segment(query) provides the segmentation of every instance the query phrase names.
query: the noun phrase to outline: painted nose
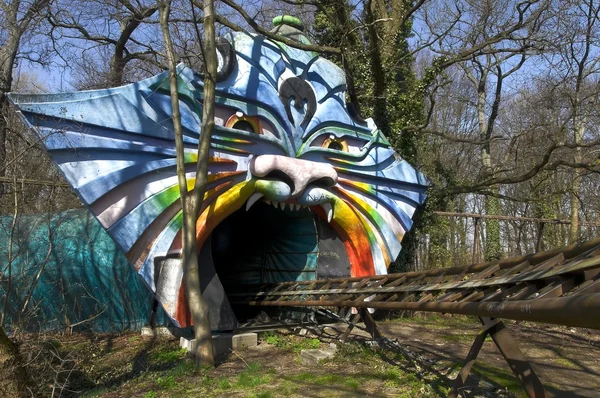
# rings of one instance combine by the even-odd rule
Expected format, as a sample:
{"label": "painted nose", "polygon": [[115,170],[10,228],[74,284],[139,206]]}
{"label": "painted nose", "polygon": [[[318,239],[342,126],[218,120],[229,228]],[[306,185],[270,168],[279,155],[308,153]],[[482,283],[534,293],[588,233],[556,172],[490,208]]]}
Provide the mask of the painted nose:
{"label": "painted nose", "polygon": [[293,158],[277,155],[261,155],[252,159],[250,163],[250,170],[253,175],[260,178],[267,177],[271,177],[279,179],[292,184],[293,193],[290,196],[295,197],[301,194],[309,184],[314,184],[326,187],[332,186],[336,184],[338,179],[337,171],[329,164]]}

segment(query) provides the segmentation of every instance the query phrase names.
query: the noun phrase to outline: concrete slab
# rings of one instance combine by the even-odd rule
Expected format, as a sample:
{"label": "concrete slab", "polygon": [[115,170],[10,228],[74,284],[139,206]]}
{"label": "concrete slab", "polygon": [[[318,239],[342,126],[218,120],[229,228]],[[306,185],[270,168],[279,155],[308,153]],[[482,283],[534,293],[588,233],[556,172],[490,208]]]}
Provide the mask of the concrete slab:
{"label": "concrete slab", "polygon": [[335,350],[319,349],[306,349],[301,351],[300,353],[302,364],[306,366],[315,366],[319,365],[319,362],[326,359],[333,358],[335,354]]}
{"label": "concrete slab", "polygon": [[241,334],[235,334],[232,339],[232,348],[235,350],[239,350],[251,347],[256,347],[258,344],[258,333],[243,333]]}
{"label": "concrete slab", "polygon": [[[258,335],[255,333],[249,333],[237,334],[225,333],[223,334],[217,334],[213,335],[213,345],[216,356],[229,353],[233,350],[241,350],[250,347],[254,347],[258,345]],[[189,339],[182,337],[180,339],[180,347],[190,351],[194,350],[196,344],[195,339]]]}

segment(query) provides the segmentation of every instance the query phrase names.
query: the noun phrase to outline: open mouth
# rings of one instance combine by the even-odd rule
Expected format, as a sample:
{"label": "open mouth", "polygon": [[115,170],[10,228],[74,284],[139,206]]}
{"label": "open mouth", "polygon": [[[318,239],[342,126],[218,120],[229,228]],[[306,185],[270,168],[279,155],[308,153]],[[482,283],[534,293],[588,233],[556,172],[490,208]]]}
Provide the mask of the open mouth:
{"label": "open mouth", "polygon": [[[368,204],[359,200],[349,192],[339,187],[337,172],[328,164],[274,155],[260,155],[249,162],[249,175],[229,174],[233,179],[215,177],[216,184],[207,193],[197,225],[197,242],[199,249],[199,268],[202,293],[210,310],[213,330],[233,329],[238,322],[251,318],[246,307],[241,312],[232,308],[230,303],[236,301],[235,294],[252,290],[265,283],[312,280],[319,278],[374,275],[374,251],[377,255],[378,242],[364,213]],[[159,260],[159,266],[154,275],[159,275],[156,294],[165,307],[174,309],[173,318],[181,325],[189,324],[189,312],[184,301],[181,268],[173,267],[172,274],[164,273]],[[377,258],[382,263],[389,263],[388,258]],[[178,253],[178,246],[171,246],[172,252]],[[177,296],[172,295],[179,284]],[[174,245],[182,239],[174,239]]]}
{"label": "open mouth", "polygon": [[[252,201],[248,200],[246,204],[221,222],[213,231],[210,237],[201,250],[201,259],[211,261],[227,295],[232,303],[235,293],[247,292],[265,283],[313,280],[319,278],[350,276],[350,264],[343,241],[325,219],[318,215],[307,205],[300,204],[293,200],[285,202],[275,202],[264,198]],[[232,305],[236,320],[243,322],[257,314],[247,307]],[[332,213],[331,206],[328,202],[317,210]]]}

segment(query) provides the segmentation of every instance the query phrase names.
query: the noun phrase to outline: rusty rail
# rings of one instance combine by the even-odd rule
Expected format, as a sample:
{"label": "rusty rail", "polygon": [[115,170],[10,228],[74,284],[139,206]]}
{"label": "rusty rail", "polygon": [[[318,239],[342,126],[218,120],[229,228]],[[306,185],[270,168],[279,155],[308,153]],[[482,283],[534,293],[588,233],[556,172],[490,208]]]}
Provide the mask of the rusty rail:
{"label": "rusty rail", "polygon": [[465,267],[457,267],[419,272],[401,273],[361,278],[340,278],[298,282],[289,282],[262,286],[258,291],[229,294],[234,303],[254,306],[319,307],[346,307],[439,312],[550,323],[600,329],[600,316],[590,316],[590,314],[600,314],[600,239],[577,246],[573,246],[502,261],[476,264]]}
{"label": "rusty rail", "polygon": [[474,362],[487,336],[490,336],[530,398],[547,398],[544,387],[500,318],[540,322],[600,329],[600,239],[582,244],[501,261],[475,264],[469,266],[357,278],[339,278],[265,285],[253,292],[229,293],[232,303],[254,306],[357,308],[357,313],[342,336],[342,341],[347,338],[355,324],[362,320],[374,339],[380,339],[382,335],[367,308],[437,312],[479,316],[482,326],[448,397],[456,398],[464,385]]}

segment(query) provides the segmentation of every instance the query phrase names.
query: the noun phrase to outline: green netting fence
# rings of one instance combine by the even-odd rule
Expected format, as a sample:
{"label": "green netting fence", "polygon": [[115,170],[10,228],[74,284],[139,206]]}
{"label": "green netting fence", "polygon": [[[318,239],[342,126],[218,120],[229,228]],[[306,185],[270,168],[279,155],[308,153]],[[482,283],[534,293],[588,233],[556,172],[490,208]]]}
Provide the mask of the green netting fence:
{"label": "green netting fence", "polygon": [[[76,209],[57,214],[22,215],[13,224],[13,217],[0,217],[0,312],[5,314],[5,326],[8,330],[43,331],[74,331],[91,330],[97,332],[114,332],[139,329],[146,324],[153,304],[153,296],[123,254],[93,216],[86,209]],[[169,325],[169,320],[159,307],[155,323],[161,325]]]}

